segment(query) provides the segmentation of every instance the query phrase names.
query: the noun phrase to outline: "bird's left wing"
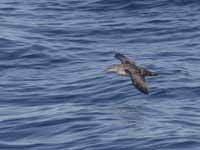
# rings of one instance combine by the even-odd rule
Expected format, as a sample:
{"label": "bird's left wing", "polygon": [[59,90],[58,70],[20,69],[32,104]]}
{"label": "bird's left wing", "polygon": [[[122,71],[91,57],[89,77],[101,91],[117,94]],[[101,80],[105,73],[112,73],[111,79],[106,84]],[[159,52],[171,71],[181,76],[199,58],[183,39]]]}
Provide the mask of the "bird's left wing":
{"label": "bird's left wing", "polygon": [[126,68],[125,70],[130,76],[133,84],[137,89],[143,93],[148,94],[149,92],[148,93],[148,88],[145,82],[144,78],[138,71],[129,69],[130,68]]}

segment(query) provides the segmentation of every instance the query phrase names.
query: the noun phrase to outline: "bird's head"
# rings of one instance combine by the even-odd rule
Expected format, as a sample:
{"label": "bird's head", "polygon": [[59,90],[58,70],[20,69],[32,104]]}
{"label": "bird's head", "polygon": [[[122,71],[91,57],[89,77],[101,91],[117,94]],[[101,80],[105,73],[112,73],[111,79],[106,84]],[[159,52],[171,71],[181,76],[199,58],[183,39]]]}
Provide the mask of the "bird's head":
{"label": "bird's head", "polygon": [[125,72],[123,64],[114,64],[109,66],[108,65],[107,69],[109,72],[113,72],[118,74],[121,75],[126,75],[126,72]]}

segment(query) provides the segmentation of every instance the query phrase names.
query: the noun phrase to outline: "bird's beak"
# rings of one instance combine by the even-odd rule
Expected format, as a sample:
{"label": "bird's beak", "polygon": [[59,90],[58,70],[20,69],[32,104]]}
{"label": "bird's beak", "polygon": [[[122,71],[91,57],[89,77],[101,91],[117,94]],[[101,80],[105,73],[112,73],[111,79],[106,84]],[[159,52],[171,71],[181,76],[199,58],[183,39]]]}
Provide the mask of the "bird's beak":
{"label": "bird's beak", "polygon": [[107,67],[106,70],[110,72],[111,72],[115,71],[113,69],[113,65],[111,65]]}
{"label": "bird's beak", "polygon": [[152,72],[152,76],[158,76],[159,74],[155,72]]}

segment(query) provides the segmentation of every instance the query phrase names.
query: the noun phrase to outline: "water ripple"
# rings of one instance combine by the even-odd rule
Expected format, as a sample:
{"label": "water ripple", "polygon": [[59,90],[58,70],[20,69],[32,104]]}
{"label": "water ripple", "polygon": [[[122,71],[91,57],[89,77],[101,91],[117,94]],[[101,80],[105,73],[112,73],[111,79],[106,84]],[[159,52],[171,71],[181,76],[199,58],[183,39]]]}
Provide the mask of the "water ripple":
{"label": "water ripple", "polygon": [[[67,1],[63,0],[49,2],[48,0],[36,1],[31,0],[27,1],[1,0],[0,5],[0,27],[1,31],[0,40],[1,47],[0,60],[0,92],[1,98],[0,117],[0,149],[7,150],[19,150],[23,149],[32,150],[44,149],[55,150],[69,149],[78,150],[86,149],[103,150],[109,149],[120,150],[134,149],[141,150],[157,149],[162,150],[190,149],[199,150],[199,95],[200,91],[199,50],[200,46],[199,41],[199,1],[195,0],[188,1],[174,0],[125,1],[117,0],[99,0],[91,1],[71,0]],[[150,77],[146,79],[149,86],[150,95],[143,95],[133,86],[129,77],[123,77],[107,72],[106,67],[111,64],[120,63],[112,56],[117,52],[124,53],[141,65],[160,74],[156,77]]]}

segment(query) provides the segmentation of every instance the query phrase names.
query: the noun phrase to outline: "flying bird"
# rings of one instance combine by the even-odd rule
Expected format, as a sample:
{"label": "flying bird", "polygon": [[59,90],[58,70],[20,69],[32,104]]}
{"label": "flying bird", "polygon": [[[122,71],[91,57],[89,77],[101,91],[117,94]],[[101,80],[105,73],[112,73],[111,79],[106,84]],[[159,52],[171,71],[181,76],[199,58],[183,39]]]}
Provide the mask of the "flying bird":
{"label": "flying bird", "polygon": [[108,70],[108,71],[117,73],[117,74],[125,76],[130,76],[133,84],[138,90],[145,94],[148,94],[149,92],[148,88],[145,82],[145,77],[148,76],[155,76],[159,74],[152,72],[142,67],[138,66],[137,66],[135,62],[130,60],[129,58],[124,55],[120,53],[116,53],[115,56],[115,58],[119,59],[121,62],[121,64],[115,64],[111,65],[107,68]]}

